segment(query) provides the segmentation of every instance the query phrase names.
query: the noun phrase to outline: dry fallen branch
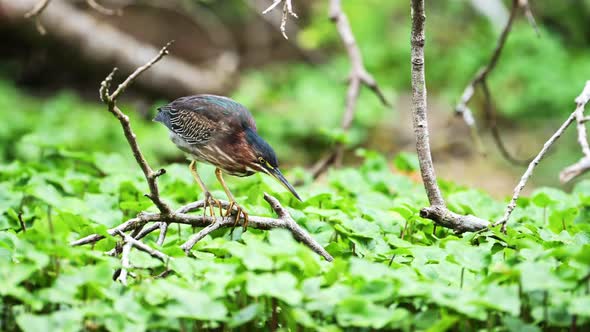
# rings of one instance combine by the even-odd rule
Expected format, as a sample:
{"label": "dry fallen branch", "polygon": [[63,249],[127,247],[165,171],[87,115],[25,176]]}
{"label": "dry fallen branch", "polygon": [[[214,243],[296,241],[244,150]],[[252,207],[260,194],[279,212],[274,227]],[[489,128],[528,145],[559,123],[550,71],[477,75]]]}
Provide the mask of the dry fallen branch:
{"label": "dry fallen branch", "polygon": [[[142,212],[135,218],[130,219],[106,232],[112,236],[118,235],[122,237],[124,244],[121,251],[122,259],[122,267],[117,277],[123,284],[127,284],[128,271],[131,265],[129,261],[129,253],[132,247],[139,249],[164,262],[168,261],[170,257],[140,241],[144,237],[157,230],[161,230],[157,242],[160,247],[164,242],[168,228],[171,223],[191,225],[204,228],[183,244],[181,248],[188,254],[196,243],[207,235],[219,228],[234,227],[236,220],[234,216],[217,218],[187,214],[196,210],[205,208],[205,200],[191,203],[182,207],[175,211],[161,198],[157,180],[159,176],[166,174],[164,169],[154,171],[149,165],[142,153],[133,131],[128,117],[117,106],[117,100],[126,89],[143,73],[168,54],[168,48],[171,43],[167,43],[155,57],[142,66],[138,68],[117,87],[114,92],[110,92],[116,68],[109,74],[101,84],[100,90],[100,98],[107,106],[108,111],[114,115],[119,121],[134,157],[144,175],[149,188],[149,194],[146,194],[158,209],[160,213],[150,213]],[[261,229],[282,228],[288,229],[293,235],[295,239],[303,243],[328,261],[333,261],[332,256],[292,219],[288,213],[275,198],[265,193],[264,197],[279,217],[278,219],[263,217],[249,216],[249,227]],[[92,234],[71,243],[72,246],[94,243],[106,237],[98,234]],[[106,253],[110,255],[117,255],[120,251],[116,248]],[[230,207],[229,202],[220,202],[225,209]],[[144,228],[149,222],[154,224]],[[129,231],[131,235],[125,234]]]}
{"label": "dry fallen branch", "polygon": [[[110,65],[114,63],[122,72],[130,73],[151,59],[158,53],[159,49],[150,44],[138,40],[134,37],[96,18],[86,11],[80,10],[70,3],[62,0],[52,0],[50,5],[42,12],[44,26],[51,31],[52,37],[58,39],[68,46],[80,52],[87,62],[92,63]],[[192,94],[196,92],[223,93],[235,82],[233,78],[238,66],[239,58],[234,52],[223,52],[217,57],[211,60],[210,65],[201,67],[174,56],[167,57],[167,61],[145,73],[138,79],[139,83],[162,94],[176,97],[180,94]],[[22,20],[25,13],[36,4],[37,0],[0,0],[0,20],[17,23]]]}
{"label": "dry fallen branch", "polygon": [[412,71],[412,107],[414,131],[416,138],[416,146],[423,183],[431,206],[421,209],[420,216],[433,220],[437,224],[452,229],[458,233],[481,230],[489,227],[490,222],[473,216],[464,216],[448,211],[437,182],[430,149],[427,115],[427,98],[424,69],[425,65],[424,55],[425,35],[425,19],[424,0],[412,0],[411,59]]}
{"label": "dry fallen branch", "polygon": [[508,205],[502,218],[496,222],[493,226],[502,225],[502,231],[505,232],[508,219],[516,206],[516,202],[520,194],[526,183],[532,174],[534,169],[545,155],[549,149],[568,127],[578,116],[582,116],[585,105],[590,99],[590,81],[587,81],[582,93],[575,99],[577,107],[574,111],[558,129],[550,139],[546,142],[541,150],[529,165],[527,169],[521,178],[514,190],[513,196]]}
{"label": "dry fallen branch", "polygon": [[[40,21],[40,16],[47,7],[52,0],[39,0],[34,6],[31,10],[25,13],[24,17],[27,18],[34,19],[36,27],[39,33],[43,35],[46,33],[46,30]],[[87,4],[92,8],[98,12],[105,15],[121,15],[123,11],[119,10],[113,10],[106,8],[98,3],[94,0],[86,0]]]}
{"label": "dry fallen branch", "polygon": [[[345,111],[342,120],[341,127],[346,134],[350,130],[354,116],[361,86],[365,86],[373,91],[385,106],[389,106],[389,104],[373,76],[365,68],[361,53],[346,15],[342,8],[340,0],[331,0],[330,4],[329,17],[335,24],[341,40],[345,47],[351,64],[351,69],[348,78],[348,88],[346,98]],[[312,169],[313,178],[317,178],[333,164],[340,166],[344,150],[344,145],[340,142],[335,145],[334,151],[329,154],[318,162]]]}
{"label": "dry fallen branch", "polygon": [[584,90],[575,100],[577,105],[576,114],[578,141],[582,149],[583,157],[576,163],[567,167],[561,171],[559,176],[562,183],[566,183],[572,180],[578,176],[586,172],[590,169],[590,147],[588,142],[587,131],[585,123],[587,119],[584,115],[584,108],[590,97],[590,81],[587,81]]}
{"label": "dry fallen branch", "polygon": [[289,39],[286,33],[286,26],[288,15],[290,15],[294,17],[294,18],[298,18],[297,13],[296,15],[293,11],[291,0],[274,0],[274,2],[266,9],[262,12],[263,15],[266,14],[271,11],[276,7],[282,2],[283,2],[282,16],[281,21],[280,28],[281,32],[285,39]]}
{"label": "dry fallen branch", "polygon": [[462,95],[459,102],[455,108],[455,114],[461,116],[466,124],[470,129],[471,135],[479,150],[483,152],[483,147],[480,139],[476,122],[471,110],[467,105],[471,100],[478,85],[481,87],[484,94],[485,106],[484,111],[495,142],[503,156],[510,162],[514,164],[528,164],[529,160],[521,160],[510,155],[500,137],[497,125],[495,111],[491,105],[493,104],[491,94],[487,86],[487,78],[496,66],[499,60],[514,22],[519,11],[523,10],[534,29],[538,32],[529,4],[527,0],[513,0],[509,18],[498,40],[495,48],[489,61],[486,65],[479,69],[475,76],[467,86]]}

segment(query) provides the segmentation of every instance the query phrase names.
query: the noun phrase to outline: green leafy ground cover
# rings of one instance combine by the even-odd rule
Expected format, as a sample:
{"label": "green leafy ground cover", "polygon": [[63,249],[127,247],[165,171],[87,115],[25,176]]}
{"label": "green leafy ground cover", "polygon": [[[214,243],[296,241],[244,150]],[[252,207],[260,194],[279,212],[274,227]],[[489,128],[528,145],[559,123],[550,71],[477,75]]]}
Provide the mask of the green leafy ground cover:
{"label": "green leafy ground cover", "polygon": [[[108,330],[115,331],[228,329],[266,329],[274,324],[286,330],[340,331],[355,328],[412,331],[477,330],[514,331],[565,330],[574,323],[580,328],[590,325],[590,227],[587,220],[590,206],[590,182],[579,183],[571,194],[549,188],[539,189],[529,198],[522,198],[506,235],[496,232],[458,237],[418,216],[418,209],[427,203],[421,185],[392,170],[392,165],[409,168],[415,163],[406,155],[392,163],[374,152],[364,152],[365,163],[357,169],[347,168],[331,172],[325,183],[310,185],[299,190],[305,201],[297,202],[268,178],[259,175],[234,181],[230,184],[242,205],[252,214],[273,216],[271,209],[261,200],[264,190],[277,196],[297,220],[336,258],[332,264],[324,261],[281,229],[268,232],[251,229],[230,239],[227,230],[217,232],[197,244],[193,251],[196,258],[187,258],[178,247],[193,231],[190,227],[172,228],[161,250],[174,258],[166,265],[143,253],[131,251],[134,277],[127,288],[112,280],[113,273],[121,264],[119,259],[102,254],[117,243],[112,236],[91,247],[70,247],[67,243],[81,236],[106,230],[152,205],[142,194],[147,190],[140,173],[130,162],[130,154],[83,154],[54,150],[35,161],[16,161],[0,166],[0,281],[0,326],[2,330],[49,331]],[[444,183],[443,190],[453,210],[495,220],[501,214],[503,204],[478,191]],[[163,197],[179,205],[198,198],[198,191],[184,165],[172,164],[161,180]],[[173,273],[164,278],[154,278],[168,267]],[[146,242],[157,248],[154,236]],[[19,223],[19,210],[27,231]],[[219,186],[213,194],[222,197]]]}

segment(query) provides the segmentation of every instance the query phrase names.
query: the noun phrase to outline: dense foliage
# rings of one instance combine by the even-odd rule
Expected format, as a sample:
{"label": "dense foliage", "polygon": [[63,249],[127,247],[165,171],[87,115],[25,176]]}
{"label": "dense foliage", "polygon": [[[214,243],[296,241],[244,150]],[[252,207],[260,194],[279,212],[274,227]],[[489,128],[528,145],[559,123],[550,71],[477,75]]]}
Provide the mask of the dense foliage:
{"label": "dense foliage", "polygon": [[[245,208],[252,214],[272,216],[272,212],[262,199],[261,192],[275,193],[296,219],[336,258],[332,264],[324,261],[307,248],[295,242],[289,233],[279,230],[264,232],[251,229],[230,239],[226,229],[198,243],[193,252],[196,258],[187,258],[178,247],[194,230],[189,227],[172,228],[162,251],[175,258],[164,264],[139,251],[131,251],[134,277],[127,288],[112,280],[113,272],[122,265],[119,259],[102,254],[117,244],[112,236],[91,247],[70,247],[68,242],[85,235],[106,230],[152,205],[143,195],[147,188],[129,153],[94,153],[72,152],[56,141],[29,139],[26,145],[30,157],[0,166],[0,259],[1,329],[30,331],[127,330],[185,330],[222,327],[305,329],[331,331],[352,328],[443,331],[451,328],[473,330],[488,327],[500,331],[532,331],[590,325],[590,227],[587,222],[590,205],[590,182],[581,182],[570,195],[554,189],[538,189],[530,199],[522,198],[506,235],[495,232],[457,236],[418,216],[418,209],[427,203],[421,185],[414,180],[416,161],[411,155],[401,155],[391,162],[374,152],[359,151],[365,161],[360,167],[332,171],[324,183],[316,183],[299,190],[305,201],[297,202],[270,178],[259,175],[233,181],[230,185]],[[503,204],[478,191],[443,183],[443,189],[452,210],[494,220],[502,213]],[[172,164],[161,181],[164,198],[178,205],[197,198],[199,193],[184,164]],[[116,122],[105,112],[92,115],[110,122],[116,137]],[[204,168],[208,183],[213,183],[212,170]],[[163,279],[155,277],[167,269],[174,271]],[[215,195],[222,197],[220,187],[213,185]],[[153,236],[146,241],[157,248]],[[60,114],[57,106],[49,114]],[[124,148],[114,142],[112,149]]]}

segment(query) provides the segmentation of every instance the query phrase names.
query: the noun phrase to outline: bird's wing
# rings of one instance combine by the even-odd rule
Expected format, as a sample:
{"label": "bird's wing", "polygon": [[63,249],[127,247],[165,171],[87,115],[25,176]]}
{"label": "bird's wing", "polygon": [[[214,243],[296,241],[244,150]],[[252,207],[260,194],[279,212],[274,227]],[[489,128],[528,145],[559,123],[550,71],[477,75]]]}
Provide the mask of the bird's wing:
{"label": "bird's wing", "polygon": [[154,120],[164,123],[171,131],[180,136],[186,141],[191,144],[204,144],[216,136],[230,134],[238,128],[250,128],[256,132],[256,126],[253,117],[245,107],[234,101],[225,97],[210,95],[195,95],[197,96],[182,97],[164,106],[159,108],[159,112]]}
{"label": "bird's wing", "polygon": [[167,127],[177,135],[190,144],[205,144],[210,140],[218,129],[219,125],[201,114],[190,110],[179,108],[162,108],[163,116],[168,116],[168,122]]}
{"label": "bird's wing", "polygon": [[230,125],[234,128],[240,126],[244,129],[249,128],[256,131],[256,125],[253,117],[246,107],[231,99],[226,97],[214,95],[205,95],[188,96],[183,102],[186,102],[214,121],[222,121]]}

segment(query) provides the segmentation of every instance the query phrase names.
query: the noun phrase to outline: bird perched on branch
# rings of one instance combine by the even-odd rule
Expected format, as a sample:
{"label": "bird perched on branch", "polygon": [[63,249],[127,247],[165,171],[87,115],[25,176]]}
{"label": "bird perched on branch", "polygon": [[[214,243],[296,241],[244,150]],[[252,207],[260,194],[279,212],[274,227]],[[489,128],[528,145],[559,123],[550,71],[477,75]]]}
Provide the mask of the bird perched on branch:
{"label": "bird perched on branch", "polygon": [[154,121],[163,123],[169,130],[172,142],[180,149],[190,155],[193,159],[189,166],[191,173],[205,194],[205,210],[208,206],[213,216],[213,203],[220,207],[220,215],[222,210],[220,202],[213,198],[198,174],[195,162],[204,162],[216,166],[215,173],[229,200],[230,204],[225,214],[227,216],[236,208],[236,224],[242,216],[244,231],[247,227],[248,214],[238,205],[223,178],[222,173],[241,177],[249,176],[257,172],[263,172],[275,178],[298,199],[301,200],[292,185],[285,179],[280,170],[275,152],[267,142],[259,136],[254,119],[251,114],[244,106],[229,98],[215,95],[194,95],[180,98],[164,106],[160,107]]}

